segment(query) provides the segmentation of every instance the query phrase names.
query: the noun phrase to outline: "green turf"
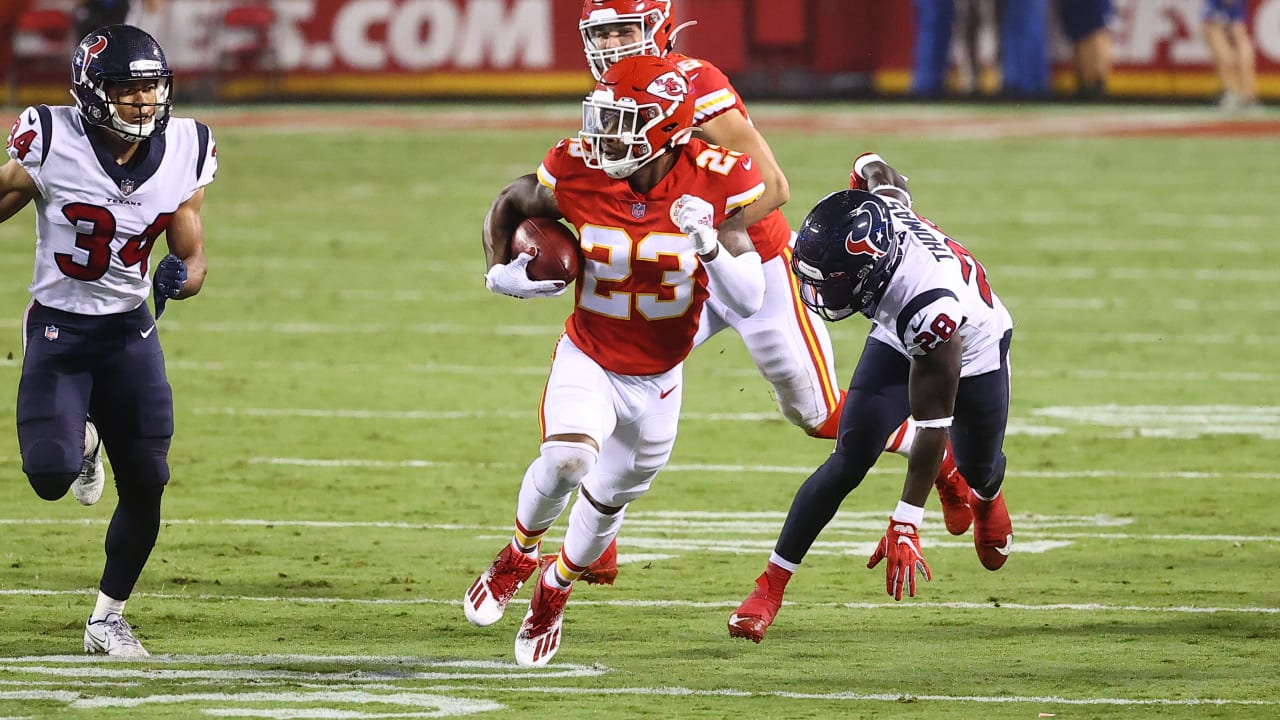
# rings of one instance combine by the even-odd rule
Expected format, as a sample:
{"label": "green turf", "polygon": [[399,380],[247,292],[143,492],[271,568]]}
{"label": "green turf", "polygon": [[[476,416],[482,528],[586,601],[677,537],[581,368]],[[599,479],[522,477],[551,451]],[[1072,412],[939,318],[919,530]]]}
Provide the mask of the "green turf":
{"label": "green turf", "polygon": [[[509,536],[518,481],[537,448],[537,401],[568,300],[518,301],[485,292],[479,226],[492,195],[510,178],[533,170],[559,133],[545,130],[292,132],[218,128],[220,172],[205,201],[210,276],[200,297],[172,305],[161,323],[178,418],[161,537],[127,612],[155,660],[128,664],[78,656],[83,622],[92,606],[113,492],[94,508],[38,501],[25,482],[13,432],[0,433],[0,680],[0,717],[424,717],[473,711],[487,717],[1036,718],[1271,718],[1280,715],[1280,478],[1277,313],[1280,139],[1030,137],[1025,139],[878,136],[768,129],[768,109],[759,116],[792,185],[791,225],[824,193],[840,187],[857,152],[874,148],[909,175],[918,208],[976,253],[1017,322],[1007,493],[1021,549],[998,574],[981,569],[968,538],[948,537],[932,504],[924,549],[936,576],[915,598],[894,604],[864,561],[901,489],[902,459],[887,456],[848,501],[790,586],[787,605],[763,645],[728,639],[724,622],[762,568],[795,488],[830,449],[784,423],[736,337],[726,332],[695,353],[686,366],[685,414],[671,467],[631,509],[619,546],[627,562],[615,587],[578,587],[568,609],[563,649],[546,670],[516,669],[511,648],[528,590],[498,625],[476,630],[461,617],[460,594]],[[0,351],[0,423],[12,429],[33,221],[30,209],[0,227]],[[859,318],[832,327],[842,382],[853,368],[867,325]],[[814,108],[859,118],[858,108]]]}

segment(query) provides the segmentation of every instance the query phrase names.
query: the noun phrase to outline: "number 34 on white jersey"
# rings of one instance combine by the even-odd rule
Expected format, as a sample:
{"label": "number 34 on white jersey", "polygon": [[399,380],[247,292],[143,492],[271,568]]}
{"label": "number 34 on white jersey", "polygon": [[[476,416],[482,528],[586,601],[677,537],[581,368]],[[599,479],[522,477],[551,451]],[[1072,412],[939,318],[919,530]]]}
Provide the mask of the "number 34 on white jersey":
{"label": "number 34 on white jersey", "polygon": [[154,243],[165,232],[177,208],[198,190],[213,181],[217,168],[216,146],[209,128],[189,118],[171,118],[165,133],[151,138],[127,166],[118,166],[108,150],[87,132],[75,107],[66,106],[40,106],[24,109],[13,126],[6,147],[9,156],[21,163],[37,185],[37,246],[31,294],[41,305],[79,314],[100,315],[128,312],[145,302],[150,291],[149,259]]}

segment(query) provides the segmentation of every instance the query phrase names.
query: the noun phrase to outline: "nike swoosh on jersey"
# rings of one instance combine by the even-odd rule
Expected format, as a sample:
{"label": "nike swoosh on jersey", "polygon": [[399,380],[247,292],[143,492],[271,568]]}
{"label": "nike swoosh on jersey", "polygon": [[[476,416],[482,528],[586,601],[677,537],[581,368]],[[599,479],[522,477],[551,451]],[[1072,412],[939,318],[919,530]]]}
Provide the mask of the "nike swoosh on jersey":
{"label": "nike swoosh on jersey", "polygon": [[145,339],[149,337],[156,329],[156,325],[153,324],[149,329],[145,330],[140,330],[141,337]]}
{"label": "nike swoosh on jersey", "polygon": [[748,170],[752,168],[753,160],[751,157],[746,157],[743,161],[743,167]]}
{"label": "nike swoosh on jersey", "polygon": [[676,386],[673,386],[669,389],[665,391],[660,391],[660,399],[665,399],[678,387],[678,383]]}
{"label": "nike swoosh on jersey", "polygon": [[1002,546],[993,548],[1000,554],[1006,556],[1010,555],[1012,540],[1013,535],[1007,535],[1005,544]]}
{"label": "nike swoosh on jersey", "polygon": [[27,117],[29,124],[34,125],[37,123],[37,117],[34,113],[30,113]]}

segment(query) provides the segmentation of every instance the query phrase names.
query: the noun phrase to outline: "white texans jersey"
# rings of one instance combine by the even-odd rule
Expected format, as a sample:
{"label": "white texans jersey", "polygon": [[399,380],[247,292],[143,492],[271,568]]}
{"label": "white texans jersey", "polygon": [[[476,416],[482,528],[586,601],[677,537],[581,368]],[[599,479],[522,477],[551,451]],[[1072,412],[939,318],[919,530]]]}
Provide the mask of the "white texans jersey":
{"label": "white texans jersey", "polygon": [[120,166],[96,134],[88,134],[77,109],[70,106],[38,106],[25,109],[14,124],[6,151],[26,169],[38,187],[36,253],[31,295],[40,305],[78,314],[103,315],[131,311],[145,302],[151,290],[150,257],[154,243],[163,235],[179,205],[213,180],[217,169],[216,148],[210,129],[192,119],[171,117],[165,132],[150,139],[127,165]]}
{"label": "white texans jersey", "polygon": [[909,358],[926,354],[958,332],[962,346],[962,377],[974,376],[1000,369],[1000,340],[1013,326],[1012,318],[988,282],[985,269],[967,250],[891,195],[877,194],[889,207],[903,256],[875,312],[870,336],[900,351]]}

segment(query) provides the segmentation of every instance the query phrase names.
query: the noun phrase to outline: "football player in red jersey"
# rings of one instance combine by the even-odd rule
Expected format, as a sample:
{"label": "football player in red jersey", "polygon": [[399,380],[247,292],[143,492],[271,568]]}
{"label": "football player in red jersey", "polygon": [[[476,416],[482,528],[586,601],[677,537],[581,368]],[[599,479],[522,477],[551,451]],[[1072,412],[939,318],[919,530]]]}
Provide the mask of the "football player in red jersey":
{"label": "football player in red jersey", "polygon": [[529,280],[522,258],[510,258],[509,241],[516,226],[528,217],[565,218],[577,230],[584,258],[574,285],[576,302],[556,349],[539,411],[543,440],[539,456],[528,467],[520,488],[513,538],[464,594],[464,614],[475,626],[498,622],[515,592],[537,571],[540,540],[578,491],[558,558],[541,574],[514,647],[519,665],[544,666],[558,650],[565,606],[574,582],[611,544],[622,523],[626,505],[643,494],[669,458],[675,440],[682,395],[682,362],[692,348],[702,305],[712,297],[747,318],[763,304],[765,277],[743,213],[765,190],[758,168],[743,155],[691,138],[694,112],[688,77],[671,60],[639,55],[614,64],[584,102],[583,127],[577,138],[563,140],[549,151],[536,173],[515,179],[499,193],[486,216],[483,233],[490,291],[521,297],[552,296],[565,290],[562,282]]}
{"label": "football player in red jersey", "polygon": [[[796,281],[789,270],[793,234],[779,208],[789,200],[789,185],[767,142],[753,125],[741,98],[724,73],[709,61],[671,52],[677,35],[687,25],[675,26],[673,0],[585,0],[579,22],[588,64],[597,79],[621,58],[637,55],[668,57],[690,76],[694,101],[694,122],[701,138],[712,144],[744,153],[765,181],[765,193],[744,211],[749,233],[763,264],[767,282],[763,309],[748,318],[741,317],[712,298],[704,306],[694,347],[727,327],[735,329],[763,377],[771,383],[777,403],[786,419],[817,438],[834,439],[846,393],[837,378],[829,333],[821,319],[802,305]],[[948,530],[957,535],[965,533],[972,522],[966,487],[948,451],[935,482]],[[591,583],[612,583],[617,576],[616,547],[611,545],[583,578]],[[915,434],[914,421],[909,417],[886,439],[885,449],[908,458]]]}

